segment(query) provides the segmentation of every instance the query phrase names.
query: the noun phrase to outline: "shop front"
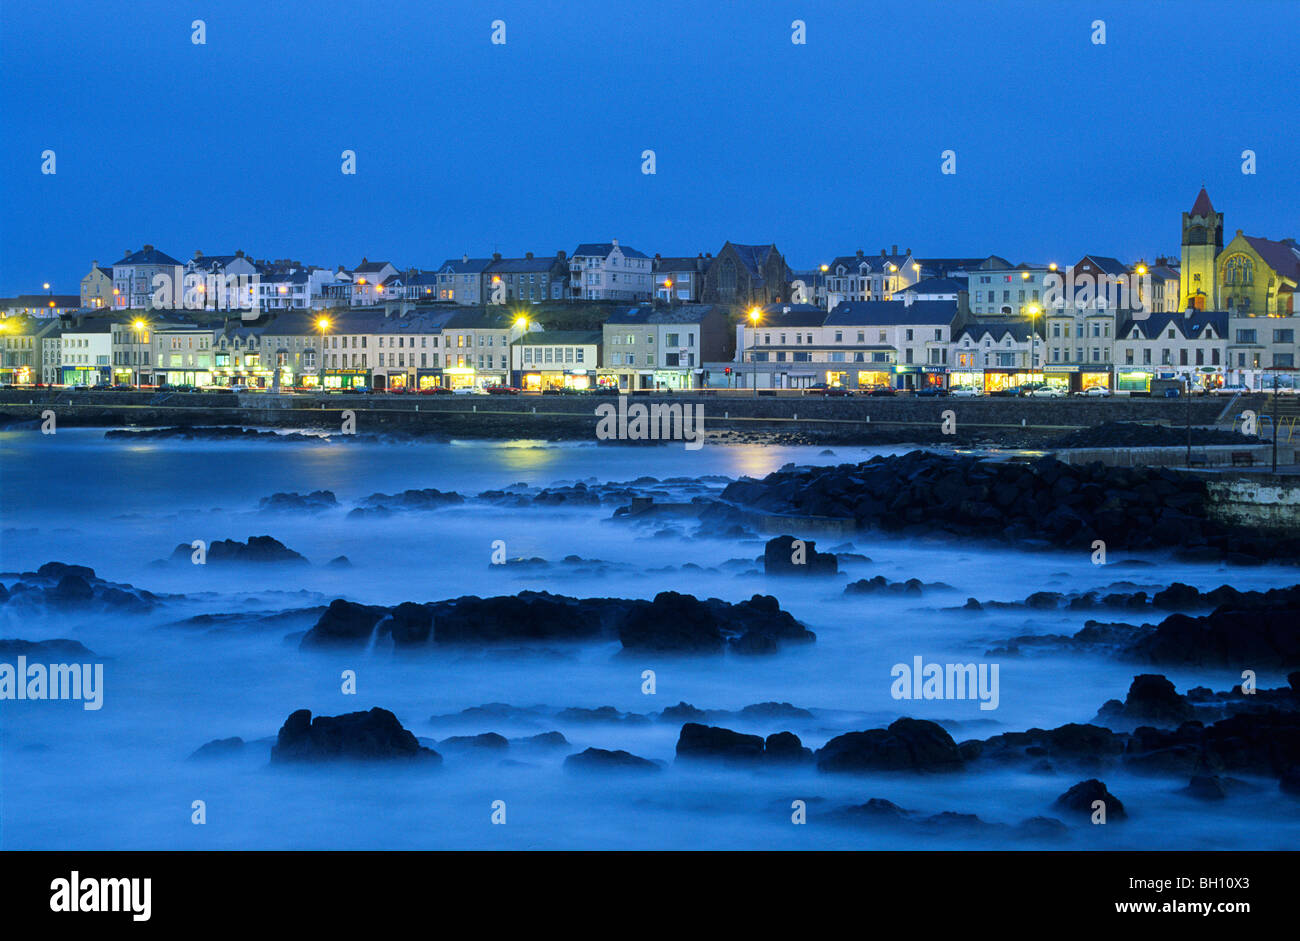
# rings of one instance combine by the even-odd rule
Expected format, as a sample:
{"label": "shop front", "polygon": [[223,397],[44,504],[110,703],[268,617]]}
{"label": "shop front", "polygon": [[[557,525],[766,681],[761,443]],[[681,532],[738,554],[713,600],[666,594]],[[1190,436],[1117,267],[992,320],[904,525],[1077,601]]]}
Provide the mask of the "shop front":
{"label": "shop front", "polygon": [[1152,372],[1148,369],[1136,369],[1125,367],[1118,367],[1116,373],[1115,391],[1121,393],[1149,393],[1153,376]]}
{"label": "shop front", "polygon": [[520,383],[522,390],[530,392],[540,392],[550,390],[571,390],[584,391],[593,387],[596,377],[593,372],[584,369],[580,370],[556,371],[541,371],[535,370],[523,372],[520,377]]}
{"label": "shop front", "polygon": [[857,385],[859,389],[865,389],[893,385],[893,373],[887,368],[876,370],[858,370],[857,375]]}
{"label": "shop front", "polygon": [[692,376],[689,370],[655,370],[654,375],[655,388],[659,389],[680,390],[688,390],[693,387]]}
{"label": "shop front", "polygon": [[443,384],[453,390],[465,388],[472,388],[476,386],[476,370],[472,367],[449,367],[442,369]]}
{"label": "shop front", "polygon": [[894,365],[895,380],[893,384],[899,390],[913,390],[918,387],[921,374],[919,366],[911,365]]}
{"label": "shop front", "polygon": [[325,390],[340,389],[350,389],[356,387],[370,387],[371,370],[363,368],[337,368],[324,370],[324,386]]}
{"label": "shop front", "polygon": [[942,366],[922,366],[920,388],[927,389],[943,389],[947,387],[947,368]]}
{"label": "shop front", "polygon": [[33,367],[26,365],[15,367],[6,367],[0,368],[0,383],[24,385],[28,385],[34,382],[34,372]]}
{"label": "shop front", "polygon": [[416,372],[416,379],[417,389],[422,390],[441,387],[443,379],[441,369],[418,369]]}
{"label": "shop front", "polygon": [[156,378],[160,384],[166,384],[176,386],[188,386],[199,387],[213,385],[212,373],[207,370],[176,370],[168,369],[156,374]]}
{"label": "shop front", "polygon": [[1016,391],[1026,384],[1035,383],[1040,383],[1044,381],[1044,373],[1020,368],[985,368],[984,373],[984,384],[983,389],[987,393]]}
{"label": "shop front", "polygon": [[90,386],[110,382],[110,366],[94,366],[85,365],[81,366],[62,366],[62,384],[72,386]]}
{"label": "shop front", "polygon": [[980,369],[961,369],[952,371],[948,376],[950,389],[967,388],[982,391],[984,387],[984,371]]}
{"label": "shop front", "polygon": [[1079,391],[1080,377],[1080,366],[1076,364],[1048,364],[1043,367],[1044,381],[1047,386],[1067,393]]}

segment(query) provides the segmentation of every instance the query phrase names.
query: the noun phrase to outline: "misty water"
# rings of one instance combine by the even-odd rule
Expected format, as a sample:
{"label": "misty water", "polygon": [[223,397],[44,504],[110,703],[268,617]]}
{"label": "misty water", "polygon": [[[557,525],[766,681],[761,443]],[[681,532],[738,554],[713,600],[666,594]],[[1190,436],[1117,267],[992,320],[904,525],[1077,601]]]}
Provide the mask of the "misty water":
{"label": "misty water", "polygon": [[[957,740],[1090,720],[1105,700],[1123,697],[1139,667],[1095,654],[986,658],[988,649],[1024,633],[1071,633],[1102,612],[951,611],[968,599],[1017,601],[1038,590],[1083,591],[1127,581],[1150,592],[1177,580],[1201,587],[1267,588],[1295,583],[1295,571],[1281,566],[1239,568],[1120,554],[1099,567],[1086,555],[865,534],[817,536],[818,548],[865,554],[834,578],[778,578],[761,575],[762,539],[710,539],[690,520],[657,528],[611,519],[612,506],[503,508],[473,503],[431,511],[348,519],[355,502],[372,493],[431,487],[468,494],[513,485],[765,474],[786,464],[844,463],[907,448],[791,448],[771,446],[638,447],[536,442],[395,442],[364,440],[209,442],[106,439],[102,430],[68,429],[47,437],[34,430],[0,431],[0,568],[9,584],[49,560],[91,566],[99,577],[175,596],[149,615],[56,615],[0,606],[0,638],[79,640],[104,663],[103,708],[89,712],[76,702],[0,701],[0,848],[13,849],[937,848],[992,845],[985,840],[831,824],[818,812],[879,797],[924,813],[953,811],[1007,824],[1052,812],[1052,801],[1088,773],[1007,771],[861,775],[673,764],[679,723],[567,722],[539,713],[473,718],[455,714],[488,703],[555,709],[608,706],[627,713],[654,713],[683,701],[710,711],[776,701],[812,711],[813,718],[728,719],[715,724],[760,735],[790,729],[813,749],[845,731],[883,727],[903,715],[940,721]],[[628,655],[615,642],[396,652],[382,644],[358,653],[301,651],[294,635],[310,626],[235,622],[223,630],[181,625],[194,615],[285,611],[342,598],[374,605],[515,593],[528,588],[575,596],[650,598],[665,588],[734,602],[768,593],[817,634],[816,642],[764,657]],[[1102,777],[1131,815],[1121,826],[1072,822],[1066,842],[1005,844],[1079,848],[1294,848],[1300,831],[1297,805],[1266,780],[1253,795],[1206,805],[1178,792],[1187,780],[1107,771]],[[445,759],[440,768],[269,765],[269,742],[294,709],[331,715],[384,707]],[[981,711],[977,701],[902,701],[891,698],[891,666],[920,656],[928,662],[999,662],[999,708]],[[183,542],[271,535],[312,561],[310,567],[154,564]],[[666,764],[657,776],[578,776],[562,770],[563,757],[590,746],[622,750]],[[513,744],[506,754],[440,747],[447,736],[494,732],[516,739],[555,729],[571,743],[555,750]],[[922,597],[843,595],[847,581],[876,575],[949,584]],[[314,515],[259,511],[262,496],[333,490],[341,508]],[[1159,669],[1179,687],[1228,688],[1241,679],[1232,671]],[[234,757],[187,761],[205,742],[232,735],[253,743]],[[547,570],[490,565],[493,540],[504,540],[508,556],[547,558]],[[608,563],[604,575],[557,563],[569,554]],[[809,824],[790,823],[794,800],[808,802]],[[342,671],[357,671],[357,694],[341,693]],[[492,803],[506,801],[507,825],[491,824]],[[190,823],[194,800],[206,802],[207,824]],[[644,670],[656,671],[655,695],[642,693]],[[1260,687],[1283,686],[1285,677],[1261,672]],[[341,554],[353,564],[344,570],[325,565]]]}

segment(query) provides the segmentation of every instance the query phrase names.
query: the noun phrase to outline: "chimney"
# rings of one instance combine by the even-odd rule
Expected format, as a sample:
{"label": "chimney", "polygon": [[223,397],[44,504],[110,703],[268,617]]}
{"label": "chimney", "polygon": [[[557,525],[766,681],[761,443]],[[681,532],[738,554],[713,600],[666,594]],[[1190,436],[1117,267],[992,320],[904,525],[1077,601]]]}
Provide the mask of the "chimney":
{"label": "chimney", "polygon": [[499,262],[502,257],[500,252],[494,252],[492,257],[495,262]]}
{"label": "chimney", "polygon": [[240,258],[244,258],[244,251],[241,249],[237,249],[235,253],[235,257]]}
{"label": "chimney", "polygon": [[903,294],[903,300],[905,307],[911,307],[915,299],[914,292],[908,291]]}
{"label": "chimney", "polygon": [[912,255],[910,247],[905,250],[905,255],[909,257]]}
{"label": "chimney", "polygon": [[897,256],[898,252],[898,248],[897,244],[893,244],[891,251],[891,255]]}
{"label": "chimney", "polygon": [[529,251],[525,253],[525,258],[528,259],[533,259],[534,255],[531,251]]}
{"label": "chimney", "polygon": [[200,250],[195,250],[194,257],[196,259],[202,258],[204,253]]}
{"label": "chimney", "polygon": [[618,247],[619,245],[618,239],[611,239],[611,243],[612,247]]}
{"label": "chimney", "polygon": [[[155,247],[151,244],[145,244],[143,247],[143,251],[152,251]],[[1240,234],[1240,230],[1238,230],[1238,234]]]}
{"label": "chimney", "polygon": [[469,258],[468,254],[464,254],[462,259],[463,263],[467,263],[469,259]]}
{"label": "chimney", "polygon": [[560,261],[566,261],[567,257],[566,251],[562,250],[558,250],[556,258]]}
{"label": "chimney", "polygon": [[859,259],[864,257],[864,251],[860,248],[856,250],[856,255]]}

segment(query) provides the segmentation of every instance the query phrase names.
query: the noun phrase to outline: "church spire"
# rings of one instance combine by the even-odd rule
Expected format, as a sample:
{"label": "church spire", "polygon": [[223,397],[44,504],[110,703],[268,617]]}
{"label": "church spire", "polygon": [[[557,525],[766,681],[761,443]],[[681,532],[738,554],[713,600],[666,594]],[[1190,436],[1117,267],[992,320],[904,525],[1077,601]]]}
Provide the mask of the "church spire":
{"label": "church spire", "polygon": [[1190,215],[1195,216],[1209,216],[1213,214],[1214,210],[1206,189],[1203,184],[1200,190],[1191,210]]}

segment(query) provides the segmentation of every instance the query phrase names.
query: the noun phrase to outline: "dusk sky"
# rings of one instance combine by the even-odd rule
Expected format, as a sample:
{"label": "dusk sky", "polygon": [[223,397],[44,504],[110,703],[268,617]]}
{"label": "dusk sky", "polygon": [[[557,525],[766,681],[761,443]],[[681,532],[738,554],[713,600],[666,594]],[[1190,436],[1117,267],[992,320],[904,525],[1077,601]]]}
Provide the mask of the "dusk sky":
{"label": "dusk sky", "polygon": [[[1231,238],[1236,229],[1273,238],[1300,236],[1300,149],[1296,51],[1300,46],[1300,5],[1294,2],[828,3],[824,2],[468,3],[196,2],[69,3],[46,1],[0,5],[3,214],[0,293],[74,292],[93,258],[106,266],[148,242],[184,261],[197,250],[354,267],[364,257],[430,269],[449,256],[570,252],[578,242],[617,239],[649,254],[715,253],[725,240],[777,244],[794,268],[896,244],[922,257],[1003,255],[1015,262],[1072,261],[1087,251],[1133,261],[1179,250],[1179,218],[1204,182]],[[941,152],[956,151],[956,175],[940,174]],[[494,19],[506,21],[506,45],[489,42]],[[340,173],[345,148],[357,152],[357,174]],[[794,19],[806,21],[807,45],[790,42]],[[206,46],[190,42],[194,19],[206,21]],[[640,172],[645,148],[656,151],[657,174]],[[1106,45],[1091,43],[1091,22],[1106,22]],[[1240,172],[1245,149],[1257,153],[1257,174]],[[56,174],[40,172],[46,149],[56,151]]]}

